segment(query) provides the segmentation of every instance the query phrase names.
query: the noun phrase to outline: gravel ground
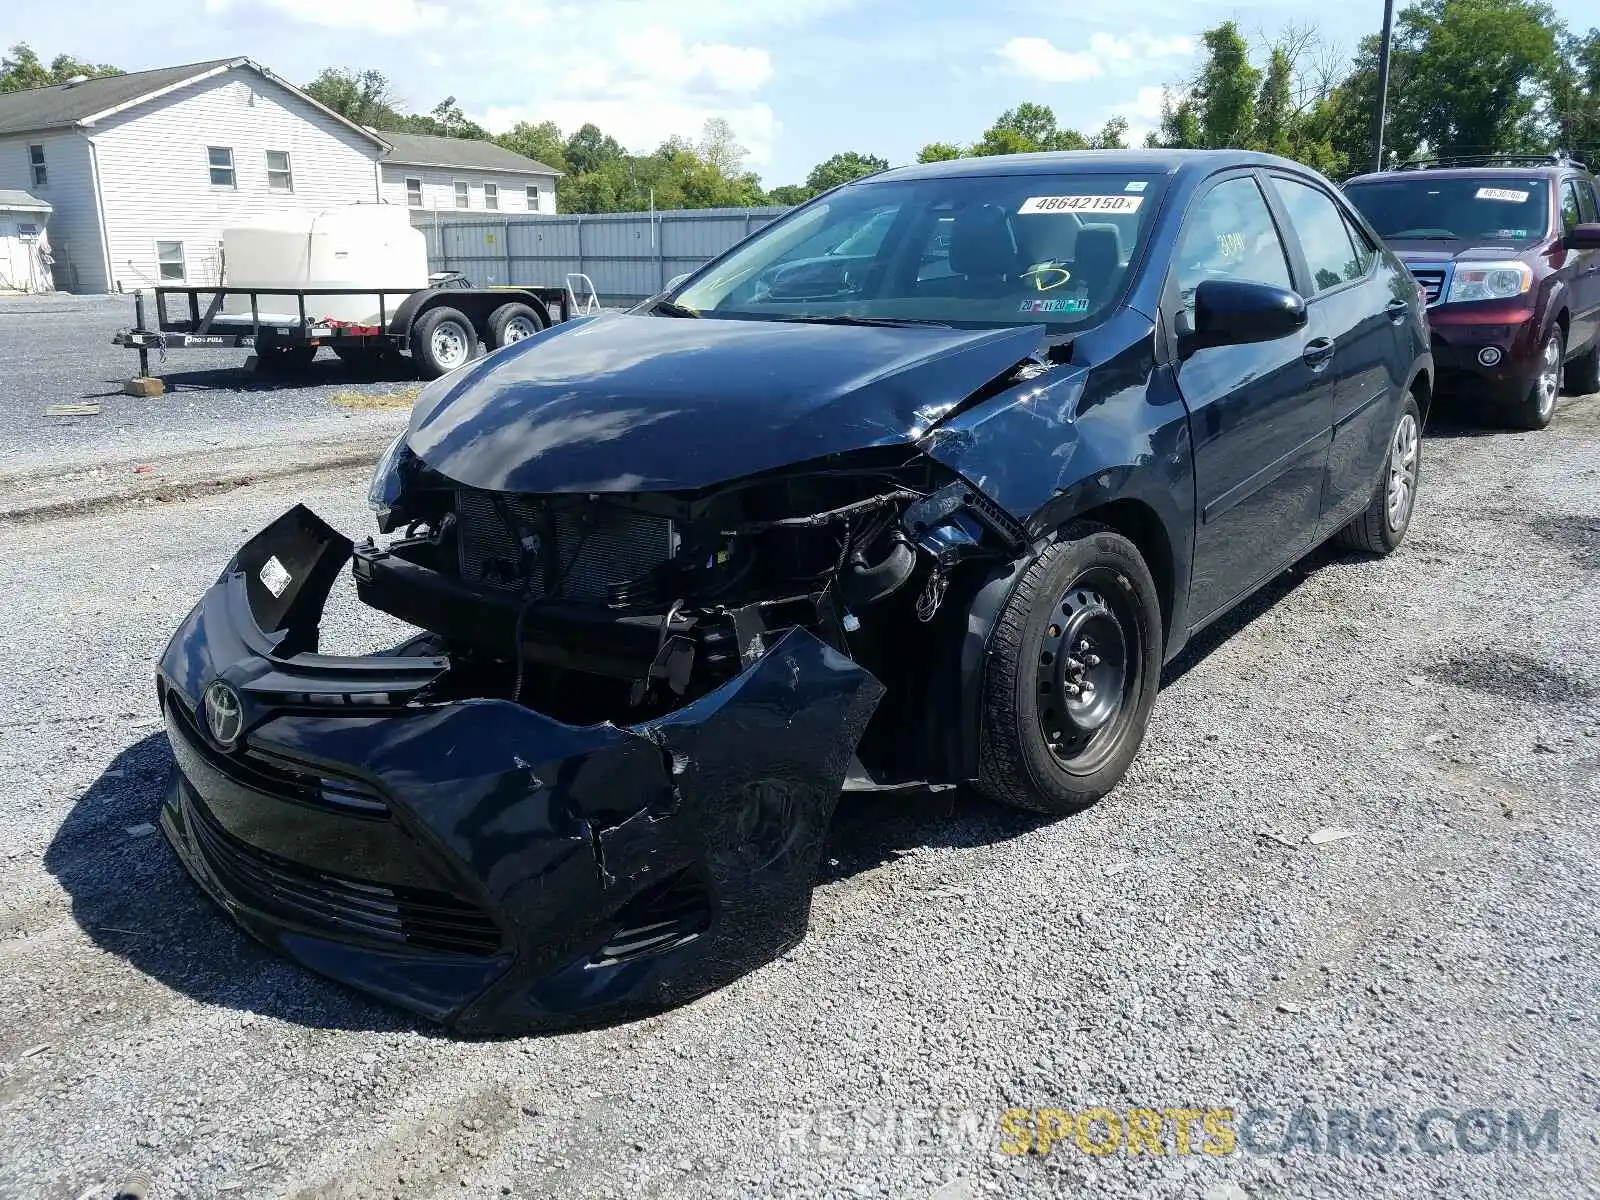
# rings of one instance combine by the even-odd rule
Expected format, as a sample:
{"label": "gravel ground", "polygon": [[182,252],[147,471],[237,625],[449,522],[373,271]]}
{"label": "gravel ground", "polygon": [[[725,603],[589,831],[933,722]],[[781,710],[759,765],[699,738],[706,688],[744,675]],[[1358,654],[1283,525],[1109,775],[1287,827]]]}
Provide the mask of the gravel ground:
{"label": "gravel ground", "polygon": [[[415,384],[415,379],[356,378],[326,350],[294,387],[260,379],[242,369],[247,351],[173,351],[164,364],[153,353],[151,369],[169,385],[167,394],[150,398],[124,396],[121,383],[138,372],[136,353],[110,344],[115,331],[133,325],[133,296],[46,295],[0,297],[0,375],[8,389],[0,410],[0,476],[46,469],[62,469],[221,447],[267,446],[310,437],[336,437],[369,426],[398,426],[404,414],[391,410],[368,410],[332,403],[338,393],[381,397]],[[93,415],[45,415],[48,405],[98,403],[101,412]]]}
{"label": "gravel ground", "polygon": [[[630,1025],[554,1038],[455,1042],[274,958],[240,936],[189,885],[150,823],[168,759],[154,716],[150,666],[177,620],[243,537],[301,497],[352,534],[365,528],[359,477],[333,475],[103,518],[0,530],[0,590],[10,598],[9,685],[0,695],[0,786],[9,804],[0,848],[0,1195],[88,1200],[132,1166],[150,1171],[161,1195],[680,1197],[783,1195],[1202,1197],[1600,1196],[1600,822],[1600,397],[1565,401],[1551,431],[1526,435],[1443,429],[1427,441],[1421,507],[1403,551],[1382,563],[1314,554],[1172,669],[1145,750],[1124,786],[1087,814],[1048,824],[950,795],[853,803],[840,812],[808,939],[782,960],[685,1008]],[[1131,1154],[1087,1155],[1069,1139],[1042,1156],[1002,1154],[1001,1113],[1009,1108],[1220,1108],[1276,1110],[1233,1154]],[[1440,1154],[1420,1153],[1411,1129],[1433,1108],[1559,1113],[1556,1144],[1512,1153],[1467,1122]],[[1335,1109],[1399,1115],[1394,1152],[1328,1153]],[[394,632],[346,600],[329,613],[334,648],[368,648]],[[1277,1152],[1303,1106],[1320,1141]],[[1312,845],[1306,835],[1330,826],[1354,836]]]}

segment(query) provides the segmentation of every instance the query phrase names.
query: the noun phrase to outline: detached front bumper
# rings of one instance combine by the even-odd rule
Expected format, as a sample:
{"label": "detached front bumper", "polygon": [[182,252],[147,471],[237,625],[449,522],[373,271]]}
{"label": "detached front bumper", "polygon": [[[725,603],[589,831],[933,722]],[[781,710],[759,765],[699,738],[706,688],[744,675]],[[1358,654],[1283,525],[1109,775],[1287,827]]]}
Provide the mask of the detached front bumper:
{"label": "detached front bumper", "polygon": [[316,971],[468,1033],[516,1032],[612,1019],[669,1006],[729,982],[794,945],[804,935],[819,856],[848,764],[883,689],[869,673],[801,628],[789,631],[743,673],[670,715],[635,727],[568,725],[509,701],[485,698],[431,704],[426,690],[451,668],[424,640],[387,654],[351,658],[317,654],[314,634],[328,592],[351,553],[351,543],[303,507],[292,510],[246,544],[176,632],[159,665],[158,687],[175,764],[160,823],[191,875],[248,933]]}

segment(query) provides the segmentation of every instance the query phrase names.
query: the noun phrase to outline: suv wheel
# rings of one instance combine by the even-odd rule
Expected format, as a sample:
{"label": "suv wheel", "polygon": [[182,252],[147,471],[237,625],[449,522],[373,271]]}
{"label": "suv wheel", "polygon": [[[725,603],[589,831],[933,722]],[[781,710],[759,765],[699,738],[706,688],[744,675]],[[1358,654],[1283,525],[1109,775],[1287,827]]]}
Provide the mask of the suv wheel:
{"label": "suv wheel", "polygon": [[1148,568],[1133,543],[1106,527],[1081,520],[1070,525],[1028,565],[1005,604],[994,629],[982,688],[978,788],[992,800],[1056,817],[1087,807],[1116,786],[1139,750],[1158,689],[1162,660],[1162,624],[1159,597]]}
{"label": "suv wheel", "polygon": [[1413,513],[1421,465],[1421,414],[1415,397],[1408,394],[1391,440],[1385,466],[1367,509],[1335,535],[1335,543],[1342,547],[1377,555],[1391,554],[1403,540]]}
{"label": "suv wheel", "polygon": [[1569,363],[1566,368],[1564,383],[1569,394],[1586,395],[1600,392],[1600,339],[1597,339],[1596,344],[1583,354]]}
{"label": "suv wheel", "polygon": [[1507,422],[1514,428],[1533,431],[1544,429],[1550,424],[1562,383],[1566,336],[1560,326],[1556,324],[1552,329],[1541,353],[1539,372],[1526,397],[1507,411]]}

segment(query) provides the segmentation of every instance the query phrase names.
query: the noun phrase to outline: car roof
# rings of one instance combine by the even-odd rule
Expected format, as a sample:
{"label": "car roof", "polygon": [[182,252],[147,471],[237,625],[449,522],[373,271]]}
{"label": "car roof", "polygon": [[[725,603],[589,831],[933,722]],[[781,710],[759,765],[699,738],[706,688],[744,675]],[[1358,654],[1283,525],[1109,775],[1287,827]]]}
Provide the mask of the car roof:
{"label": "car roof", "polygon": [[1433,179],[1512,178],[1526,178],[1531,177],[1550,178],[1561,172],[1568,171],[1586,172],[1580,163],[1539,163],[1525,166],[1499,165],[1440,167],[1428,167],[1367,173],[1345,180],[1343,186],[1374,182],[1390,182],[1415,178]]}
{"label": "car roof", "polygon": [[859,182],[870,183],[928,178],[1009,176],[1058,173],[1065,169],[1095,172],[1124,172],[1171,175],[1206,174],[1231,166],[1269,166],[1306,172],[1310,169],[1285,158],[1256,152],[1229,149],[1221,150],[1130,149],[1067,151],[972,157],[904,166],[877,173]]}

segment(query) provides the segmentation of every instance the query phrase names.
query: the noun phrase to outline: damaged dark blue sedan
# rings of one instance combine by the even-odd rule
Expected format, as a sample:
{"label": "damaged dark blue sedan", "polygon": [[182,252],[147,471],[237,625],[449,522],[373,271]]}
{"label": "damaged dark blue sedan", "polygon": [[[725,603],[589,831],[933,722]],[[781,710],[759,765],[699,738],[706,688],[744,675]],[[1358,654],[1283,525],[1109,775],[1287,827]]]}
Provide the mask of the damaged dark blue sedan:
{"label": "damaged dark blue sedan", "polygon": [[[178,631],[159,665],[158,690],[176,762],[162,826],[195,879],[248,930],[302,964],[467,1032],[530,1030],[617,1018],[686,1000],[773,958],[804,936],[819,854],[841,793],[966,784],[1004,803],[1064,815],[1112,790],[1138,751],[1164,666],[1194,634],[1326,538],[1378,555],[1400,544],[1413,510],[1432,372],[1421,300],[1410,277],[1324,179],[1289,161],[1234,152],[1110,152],[965,160],[890,171],[823,194],[634,310],[563,323],[428,385],[371,483],[381,541],[350,539],[298,507],[247,542]],[[419,631],[391,652],[356,658],[318,653],[320,611],[336,584]]]}

